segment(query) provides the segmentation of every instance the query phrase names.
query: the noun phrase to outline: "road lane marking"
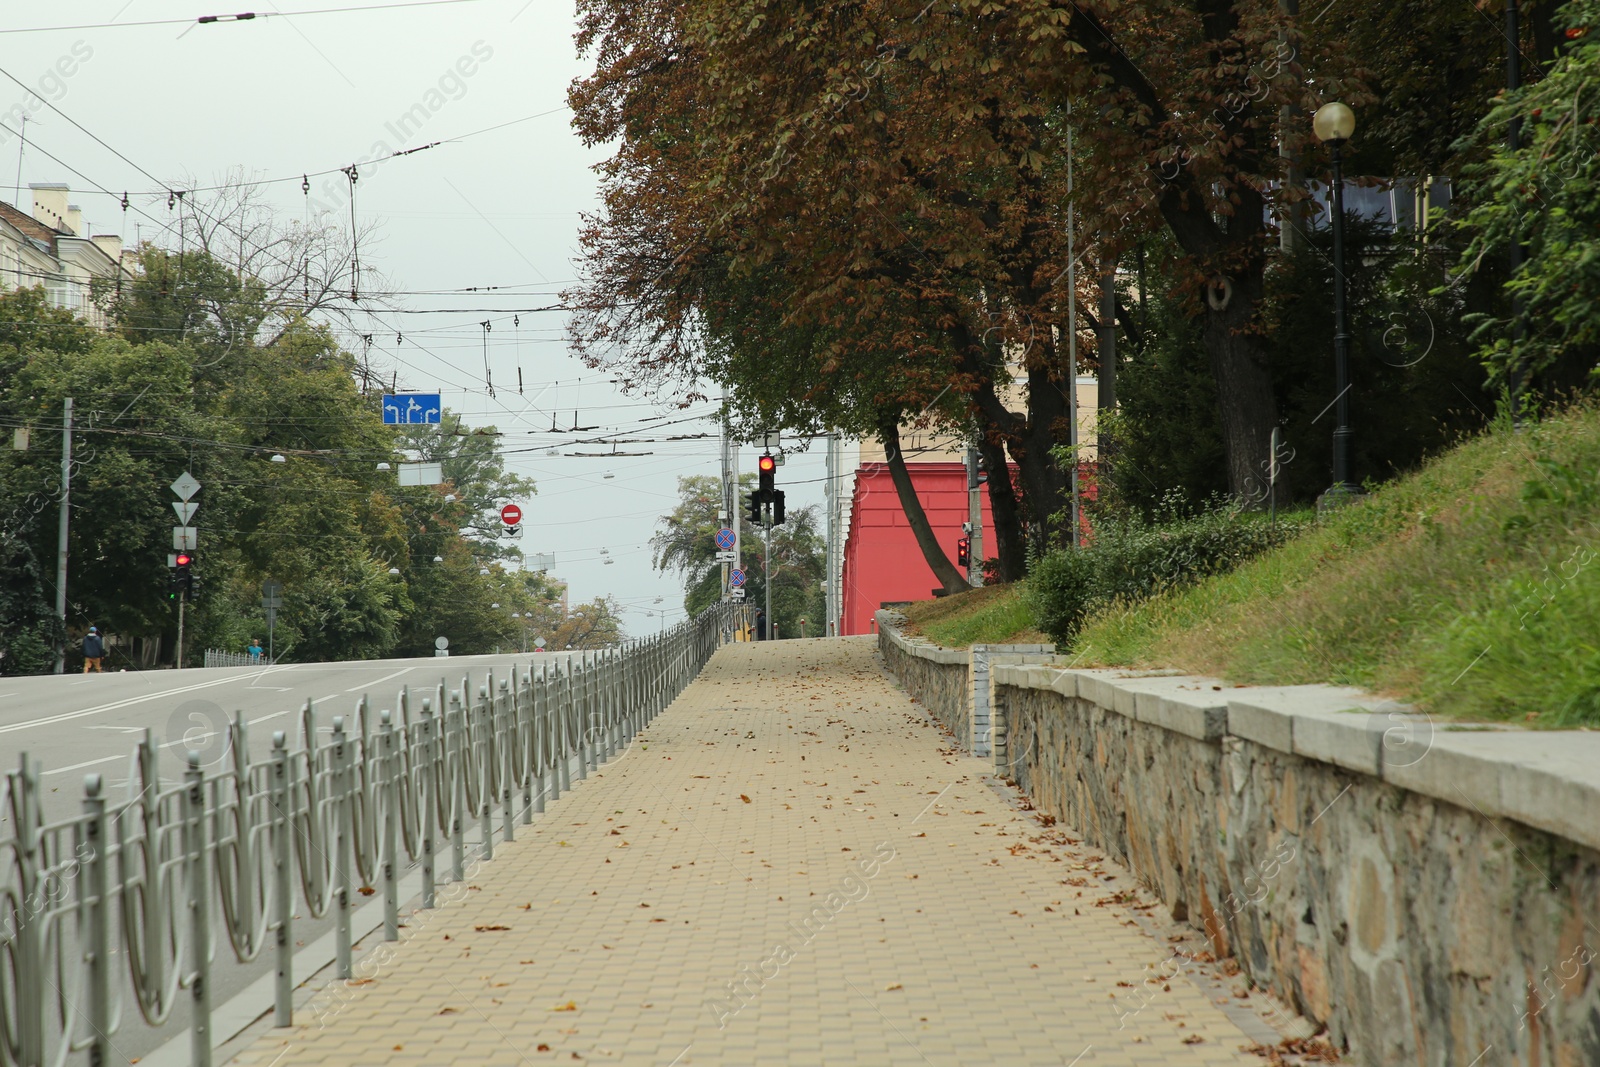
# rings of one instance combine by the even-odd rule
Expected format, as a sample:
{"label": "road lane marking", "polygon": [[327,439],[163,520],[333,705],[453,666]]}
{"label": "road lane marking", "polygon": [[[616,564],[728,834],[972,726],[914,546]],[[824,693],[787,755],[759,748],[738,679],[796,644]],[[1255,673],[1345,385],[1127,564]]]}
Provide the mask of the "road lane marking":
{"label": "road lane marking", "polygon": [[361,683],[343,691],[346,693],[354,692],[368,688],[410,672],[420,668],[408,667],[368,682]]}
{"label": "road lane marking", "polygon": [[65,773],[117,760],[125,760],[130,757],[125,752],[124,754],[109,756],[43,772],[44,777]]}
{"label": "road lane marking", "polygon": [[72,720],[126,707],[150,700],[173,696],[215,686],[228,684],[238,679],[225,678],[148,694],[81,710],[0,726],[0,734]]}

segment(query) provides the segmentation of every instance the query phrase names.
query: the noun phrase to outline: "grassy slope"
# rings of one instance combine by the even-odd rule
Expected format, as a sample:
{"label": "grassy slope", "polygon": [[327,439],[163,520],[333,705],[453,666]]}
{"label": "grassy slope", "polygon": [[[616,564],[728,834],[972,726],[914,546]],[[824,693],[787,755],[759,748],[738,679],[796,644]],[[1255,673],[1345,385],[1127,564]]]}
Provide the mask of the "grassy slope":
{"label": "grassy slope", "polygon": [[1049,643],[1050,639],[1036,630],[1033,616],[1023,599],[1021,585],[980,587],[971,591],[910,605],[905,610],[908,631],[918,633],[943,646],[958,648],[977,643]]}
{"label": "grassy slope", "polygon": [[1175,667],[1220,675],[1241,683],[1345,682],[1404,697],[1449,717],[1527,721],[1544,725],[1600,724],[1600,565],[1600,429],[1600,411],[1589,405],[1522,433],[1496,432],[1468,442],[1295,541],[1231,574],[1138,604],[1102,613],[1086,627],[1075,646],[1087,662]]}
{"label": "grassy slope", "polygon": [[[1600,410],[1591,405],[1519,433],[1496,432],[1470,441],[1283,547],[1235,571],[1190,588],[1101,613],[1090,621],[1073,647],[1081,663],[1187,669],[1258,684],[1324,682],[1355,684],[1403,698],[1444,716],[1557,725],[1600,725],[1600,464]],[[911,628],[948,647],[977,642],[1042,641],[1018,587],[993,587],[911,606]]]}

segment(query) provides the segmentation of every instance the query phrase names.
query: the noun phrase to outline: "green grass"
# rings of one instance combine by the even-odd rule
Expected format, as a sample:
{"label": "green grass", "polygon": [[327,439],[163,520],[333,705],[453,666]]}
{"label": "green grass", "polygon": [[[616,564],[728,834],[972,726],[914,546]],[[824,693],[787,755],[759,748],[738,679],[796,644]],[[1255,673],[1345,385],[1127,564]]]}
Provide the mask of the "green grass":
{"label": "green grass", "polygon": [[975,644],[1048,643],[1049,638],[1038,632],[1032,613],[1025,601],[1021,584],[987,587],[910,605],[905,609],[908,631],[922,635],[944,647],[963,648]]}
{"label": "green grass", "polygon": [[1238,683],[1347,683],[1403,698],[1442,716],[1476,720],[1512,720],[1552,726],[1600,725],[1600,516],[1600,411],[1592,403],[1516,433],[1501,429],[1469,441],[1279,549],[1224,575],[1137,603],[1115,605],[1090,618],[1073,646],[1086,664],[1174,667],[1221,676]]}

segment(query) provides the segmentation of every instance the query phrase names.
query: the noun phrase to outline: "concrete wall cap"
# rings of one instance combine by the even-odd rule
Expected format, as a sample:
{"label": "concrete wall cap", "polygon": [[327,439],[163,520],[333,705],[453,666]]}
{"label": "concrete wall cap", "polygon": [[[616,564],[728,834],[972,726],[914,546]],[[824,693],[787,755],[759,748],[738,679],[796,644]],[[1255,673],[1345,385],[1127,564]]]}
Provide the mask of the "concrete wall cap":
{"label": "concrete wall cap", "polygon": [[1415,747],[1385,745],[1383,776],[1387,782],[1493,818],[1509,818],[1600,851],[1600,733],[1585,731],[1537,731],[1463,730],[1445,727],[1424,719],[1431,733],[1409,737]]}

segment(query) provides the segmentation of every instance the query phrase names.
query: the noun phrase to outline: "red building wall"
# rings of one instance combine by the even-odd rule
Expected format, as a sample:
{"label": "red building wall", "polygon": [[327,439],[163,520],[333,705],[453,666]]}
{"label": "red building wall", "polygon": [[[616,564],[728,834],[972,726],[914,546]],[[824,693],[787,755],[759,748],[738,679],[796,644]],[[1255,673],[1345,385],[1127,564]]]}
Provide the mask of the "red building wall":
{"label": "red building wall", "polygon": [[[910,528],[885,463],[869,461],[857,469],[843,563],[843,635],[874,633],[874,612],[886,603],[929,599],[940,584],[928,566]],[[965,470],[960,462],[907,463],[915,489],[941,546],[954,563],[957,543],[969,513]],[[982,496],[985,556],[993,556],[995,543],[987,491]]]}

